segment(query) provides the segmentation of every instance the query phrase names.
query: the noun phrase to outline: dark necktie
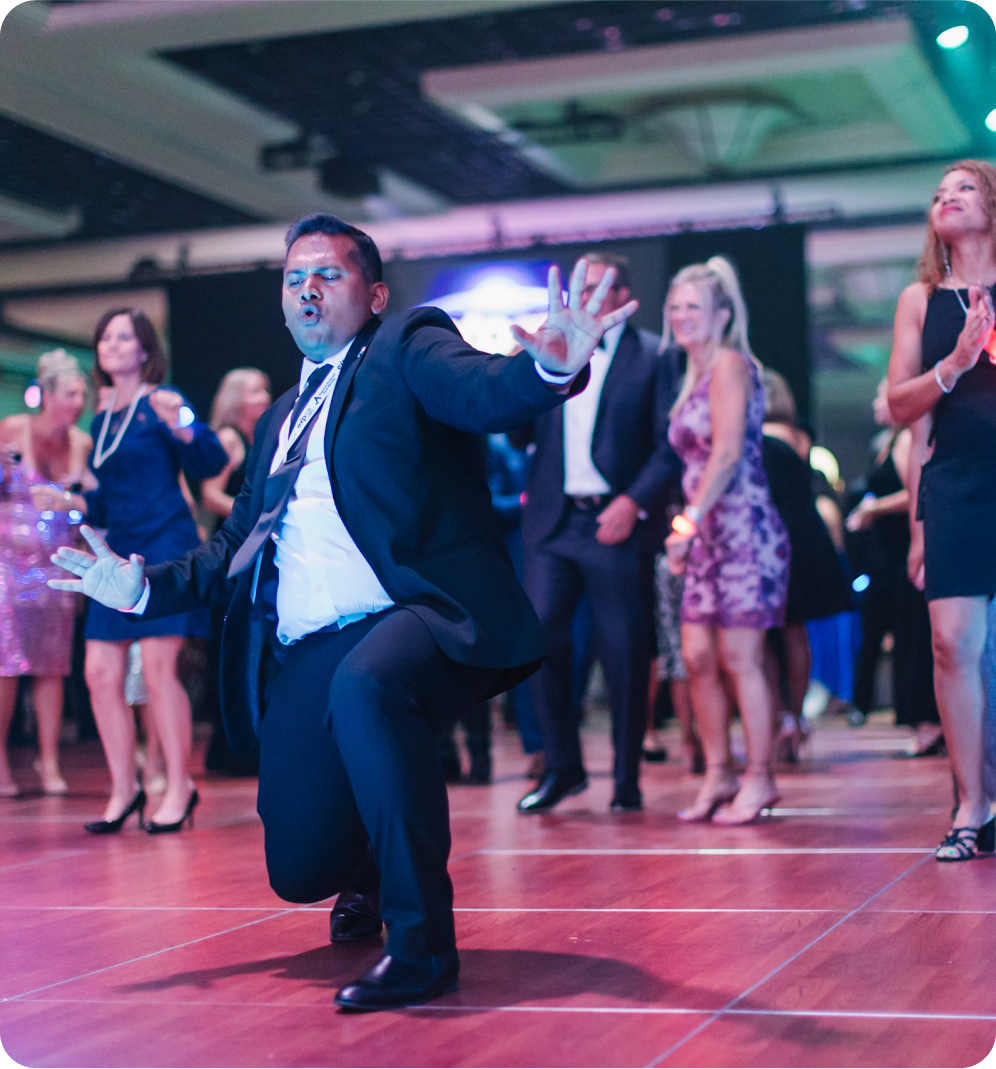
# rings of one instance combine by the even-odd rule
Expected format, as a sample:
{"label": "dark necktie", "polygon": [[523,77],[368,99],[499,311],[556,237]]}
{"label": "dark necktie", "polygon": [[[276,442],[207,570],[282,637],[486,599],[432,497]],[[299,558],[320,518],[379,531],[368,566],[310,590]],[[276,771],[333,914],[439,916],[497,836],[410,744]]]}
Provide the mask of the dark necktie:
{"label": "dark necktie", "polygon": [[[322,406],[318,406],[304,429],[291,446],[283,463],[267,477],[264,487],[263,509],[254,527],[233,558],[228,573],[229,578],[236,576],[249,567],[276,527],[283,515],[304,461],[308,442],[318,414]],[[333,364],[325,363],[311,373],[303,390],[296,403],[288,425],[289,430],[293,428],[298,418],[332,370]]]}

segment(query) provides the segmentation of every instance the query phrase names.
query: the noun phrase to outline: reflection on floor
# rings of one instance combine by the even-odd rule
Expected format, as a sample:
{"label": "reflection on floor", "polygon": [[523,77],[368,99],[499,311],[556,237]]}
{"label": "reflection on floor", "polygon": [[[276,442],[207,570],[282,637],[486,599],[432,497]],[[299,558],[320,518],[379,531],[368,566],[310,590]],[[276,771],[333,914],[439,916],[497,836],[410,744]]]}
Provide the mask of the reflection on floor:
{"label": "reflection on floor", "polygon": [[[80,824],[101,814],[106,780],[98,748],[89,743],[66,750],[67,798],[31,794],[0,802],[0,1038],[12,1059],[36,1066],[965,1066],[984,1058],[996,1040],[996,859],[941,866],[930,855],[947,826],[952,784],[945,759],[895,759],[908,748],[909,732],[874,722],[855,731],[839,719],[819,727],[801,764],[780,770],[781,808],[765,824],[737,829],[679,825],[673,814],[692,799],[697,784],[673,762],[644,768],[645,812],[610,816],[609,750],[600,720],[585,738],[592,786],[545,817],[517,817],[513,805],[528,786],[515,736],[498,731],[493,787],[452,787],[453,861],[462,973],[461,992],[419,1009],[361,1016],[336,1013],[333,992],[378,959],[378,947],[333,948],[327,943],[328,905],[294,908],[276,898],[265,882],[253,781],[201,778],[196,830],[152,839],[131,825],[119,836],[89,839]],[[17,776],[30,784],[30,753],[16,750]]]}

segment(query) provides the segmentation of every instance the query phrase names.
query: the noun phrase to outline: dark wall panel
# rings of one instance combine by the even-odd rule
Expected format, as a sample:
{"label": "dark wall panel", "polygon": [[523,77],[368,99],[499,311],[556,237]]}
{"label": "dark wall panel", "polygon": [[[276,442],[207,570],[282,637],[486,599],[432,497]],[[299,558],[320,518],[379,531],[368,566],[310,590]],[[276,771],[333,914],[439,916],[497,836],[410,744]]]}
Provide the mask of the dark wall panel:
{"label": "dark wall panel", "polygon": [[174,383],[188,396],[199,416],[207,418],[214,393],[223,375],[232,368],[246,366],[258,367],[269,375],[276,397],[298,381],[301,356],[284,324],[280,303],[281,274],[279,270],[261,270],[184,278],[169,283],[170,344]]}

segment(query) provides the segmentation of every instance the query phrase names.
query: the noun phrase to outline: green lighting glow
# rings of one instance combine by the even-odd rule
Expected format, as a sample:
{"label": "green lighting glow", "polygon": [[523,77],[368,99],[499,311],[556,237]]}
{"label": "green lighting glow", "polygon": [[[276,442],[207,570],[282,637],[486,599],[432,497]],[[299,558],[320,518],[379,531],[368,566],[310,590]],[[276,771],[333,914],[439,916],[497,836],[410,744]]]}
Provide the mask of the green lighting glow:
{"label": "green lighting glow", "polygon": [[987,116],[985,122],[986,127],[991,131],[996,132],[996,107]]}
{"label": "green lighting glow", "polygon": [[949,28],[938,35],[935,42],[941,47],[947,49],[954,49],[963,45],[967,40],[969,36],[969,30],[965,25],[960,25]]}

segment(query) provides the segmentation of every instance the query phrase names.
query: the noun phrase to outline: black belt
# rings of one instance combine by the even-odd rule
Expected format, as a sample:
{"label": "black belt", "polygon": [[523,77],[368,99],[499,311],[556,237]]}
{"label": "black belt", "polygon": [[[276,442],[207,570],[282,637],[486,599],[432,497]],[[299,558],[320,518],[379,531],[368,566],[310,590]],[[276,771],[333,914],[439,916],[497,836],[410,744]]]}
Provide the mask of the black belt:
{"label": "black belt", "polygon": [[567,495],[569,500],[578,511],[587,512],[599,510],[607,506],[616,495],[610,494],[600,494],[602,495],[582,496],[573,496]]}

